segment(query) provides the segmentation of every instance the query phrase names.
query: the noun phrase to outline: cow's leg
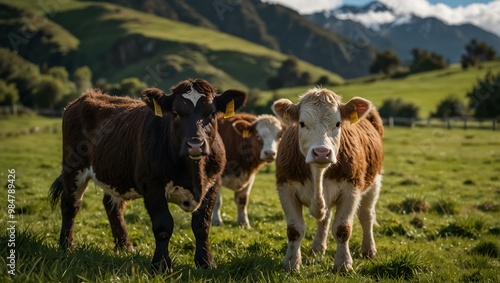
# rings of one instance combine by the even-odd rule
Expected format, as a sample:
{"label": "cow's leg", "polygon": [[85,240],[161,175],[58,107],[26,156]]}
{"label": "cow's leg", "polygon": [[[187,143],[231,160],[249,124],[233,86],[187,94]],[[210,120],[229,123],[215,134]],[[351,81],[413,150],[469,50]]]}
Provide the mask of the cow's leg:
{"label": "cow's leg", "polygon": [[168,207],[167,201],[163,192],[165,191],[160,187],[150,187],[144,194],[144,202],[152,223],[152,228],[155,239],[156,246],[152,261],[153,272],[172,272],[172,264],[168,248],[170,239],[173,233],[174,223],[173,219]]}
{"label": "cow's leg", "polygon": [[324,254],[326,250],[327,246],[327,238],[329,230],[331,219],[332,212],[331,209],[327,209],[325,216],[325,218],[321,221],[317,220],[317,229],[315,237],[312,244],[312,250],[313,254]]}
{"label": "cow's leg", "polygon": [[289,188],[284,185],[278,185],[277,188],[281,205],[284,211],[287,223],[287,232],[288,244],[286,254],[283,260],[283,267],[288,271],[299,270],[301,265],[301,254],[300,245],[305,233],[305,224],[302,211],[302,205],[298,199],[289,192]]}
{"label": "cow's leg", "polygon": [[126,250],[133,251],[134,249],[132,244],[129,238],[123,214],[126,206],[126,201],[111,196],[105,193],[103,199],[103,203],[105,207],[113,235],[115,246],[116,251]]}
{"label": "cow's leg", "polygon": [[222,199],[221,190],[218,191],[217,196],[215,203],[213,212],[212,217],[212,225],[217,226],[219,226],[223,224],[223,219],[222,221],[221,213]]}
{"label": "cow's leg", "polygon": [[237,208],[238,216],[238,225],[246,227],[250,227],[247,210],[247,204],[248,206],[250,192],[252,188],[255,178],[256,174],[252,174],[249,179],[246,186],[241,190],[235,192],[234,195],[234,200],[236,204]]}
{"label": "cow's leg", "polygon": [[382,176],[378,175],[375,179],[369,190],[363,195],[361,201],[358,212],[358,216],[363,232],[363,237],[361,251],[363,257],[370,258],[374,258],[377,252],[374,238],[373,233],[373,226],[376,222],[376,212],[375,207],[378,199],[381,186],[381,182]]}
{"label": "cow's leg", "polygon": [[89,179],[87,178],[77,178],[77,176],[73,174],[63,174],[63,187],[64,189],[61,195],[61,204],[62,224],[59,242],[61,250],[70,250],[74,247],[73,238],[73,230],[75,218],[82,205],[82,200],[84,192],[86,191]]}
{"label": "cow's leg", "polygon": [[216,185],[210,188],[204,198],[199,208],[192,213],[192,221],[191,225],[196,241],[196,248],[194,260],[196,267],[207,268],[216,267],[216,264],[211,253],[209,245],[208,238],[210,227],[212,212],[217,194],[220,188],[219,186],[220,182],[216,182]]}
{"label": "cow's leg", "polygon": [[352,270],[352,259],[349,248],[349,240],[352,233],[353,219],[360,201],[360,195],[352,184],[346,182],[342,187],[341,195],[337,205],[332,228],[333,235],[337,243],[337,249],[334,264],[334,269],[337,271],[347,271]]}

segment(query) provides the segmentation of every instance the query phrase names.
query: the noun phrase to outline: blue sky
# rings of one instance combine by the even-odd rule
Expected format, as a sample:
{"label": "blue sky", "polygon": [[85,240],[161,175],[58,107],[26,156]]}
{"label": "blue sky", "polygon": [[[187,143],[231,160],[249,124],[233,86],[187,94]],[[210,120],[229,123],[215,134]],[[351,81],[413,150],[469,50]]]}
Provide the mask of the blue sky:
{"label": "blue sky", "polygon": [[[465,6],[472,3],[486,3],[493,2],[490,0],[429,0],[428,2],[432,3],[433,4],[439,3],[443,3],[453,8],[456,7],[461,6]],[[374,0],[344,0],[343,2],[344,4],[355,5],[363,5],[372,1]],[[403,1],[409,1],[407,0],[400,0]]]}

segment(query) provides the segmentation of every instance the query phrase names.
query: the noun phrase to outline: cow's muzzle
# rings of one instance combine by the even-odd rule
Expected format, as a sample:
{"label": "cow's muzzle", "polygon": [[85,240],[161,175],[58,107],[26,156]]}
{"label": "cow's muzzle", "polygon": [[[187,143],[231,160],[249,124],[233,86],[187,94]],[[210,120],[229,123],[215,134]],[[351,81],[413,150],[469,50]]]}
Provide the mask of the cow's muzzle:
{"label": "cow's muzzle", "polygon": [[306,163],[310,163],[319,167],[326,167],[330,165],[331,164],[336,163],[336,159],[333,151],[329,148],[322,146],[319,146],[311,148],[306,158]]}
{"label": "cow's muzzle", "polygon": [[266,150],[261,153],[261,159],[264,161],[268,163],[275,161],[276,156],[276,152],[272,150]]}
{"label": "cow's muzzle", "polygon": [[189,158],[194,159],[192,160],[197,160],[201,159],[204,154],[206,154],[205,150],[204,152],[204,147],[205,143],[202,139],[198,138],[192,138],[187,141],[188,151]]}

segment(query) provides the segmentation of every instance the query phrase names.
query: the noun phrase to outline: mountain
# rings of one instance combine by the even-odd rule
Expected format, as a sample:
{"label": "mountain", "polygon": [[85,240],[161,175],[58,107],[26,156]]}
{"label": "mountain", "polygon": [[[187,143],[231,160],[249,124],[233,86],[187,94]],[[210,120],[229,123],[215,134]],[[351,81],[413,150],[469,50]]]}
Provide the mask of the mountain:
{"label": "mountain", "polygon": [[332,32],[351,39],[358,38],[358,44],[370,44],[381,50],[392,48],[403,61],[408,61],[412,60],[410,52],[413,48],[426,49],[442,55],[451,63],[457,63],[464,52],[465,45],[473,38],[493,46],[500,54],[500,37],[471,24],[449,25],[434,17],[421,18],[412,14],[398,14],[389,7],[379,2],[375,1],[363,6],[342,6],[334,10],[308,15],[308,18]]}
{"label": "mountain", "polygon": [[278,4],[263,3],[259,0],[237,1],[210,1],[188,0],[106,0],[106,1],[158,15],[167,18],[221,31],[273,49],[285,54],[290,54],[310,63],[339,74],[344,77],[349,78],[367,75],[370,66],[374,58],[374,48],[370,46],[352,50],[356,43],[350,39],[328,32],[317,24],[293,10]]}
{"label": "mountain", "polygon": [[[0,0],[0,46],[15,50],[24,58],[38,65],[43,69],[59,65],[64,66],[71,72],[79,66],[86,65],[91,68],[94,80],[105,78],[111,82],[117,82],[128,77],[137,77],[149,85],[167,89],[175,83],[188,77],[200,77],[208,80],[220,89],[258,87],[262,89],[267,88],[266,80],[275,75],[281,64],[288,56],[277,51],[219,31],[204,18],[199,18],[197,12],[182,13],[177,17],[192,19],[199,22],[200,26],[172,20],[106,2],[92,2],[68,0],[40,18],[41,4],[36,0],[15,1],[7,0]],[[314,81],[325,74],[332,82],[343,83],[343,78],[327,70],[299,60],[299,69],[308,72]],[[178,1],[177,4],[187,9],[183,1]]]}

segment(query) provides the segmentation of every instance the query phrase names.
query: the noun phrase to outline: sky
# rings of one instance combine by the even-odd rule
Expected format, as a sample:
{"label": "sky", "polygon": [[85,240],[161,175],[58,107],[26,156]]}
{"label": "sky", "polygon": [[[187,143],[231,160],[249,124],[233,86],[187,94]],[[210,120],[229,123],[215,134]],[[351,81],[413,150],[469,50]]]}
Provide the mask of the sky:
{"label": "sky", "polygon": [[[471,23],[500,36],[500,0],[379,0],[397,12],[402,13],[412,13],[421,17],[427,17],[432,16],[440,19],[448,24],[454,24]],[[294,9],[303,14],[327,10],[346,4],[353,5],[365,5],[373,0],[274,0],[263,0],[267,2],[279,3]]]}

